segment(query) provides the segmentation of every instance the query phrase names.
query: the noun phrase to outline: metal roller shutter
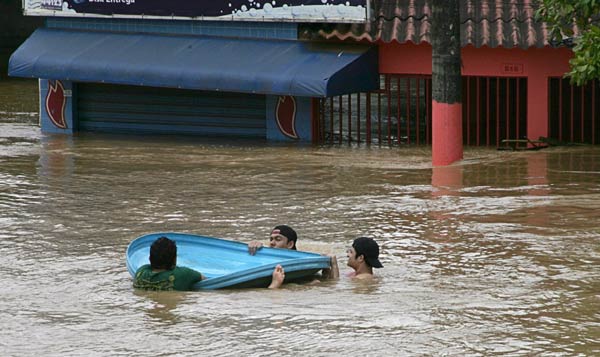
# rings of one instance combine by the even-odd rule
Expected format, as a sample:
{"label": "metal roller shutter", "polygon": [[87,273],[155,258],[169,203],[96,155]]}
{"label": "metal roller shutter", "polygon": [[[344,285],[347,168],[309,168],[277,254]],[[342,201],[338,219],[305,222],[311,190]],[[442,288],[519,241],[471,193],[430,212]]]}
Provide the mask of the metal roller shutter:
{"label": "metal roller shutter", "polygon": [[228,136],[262,138],[266,138],[266,100],[265,95],[187,90],[167,88],[128,86],[91,83],[78,83],[77,88],[77,106],[78,130],[83,131],[129,132],[142,133],[184,134],[214,136]]}

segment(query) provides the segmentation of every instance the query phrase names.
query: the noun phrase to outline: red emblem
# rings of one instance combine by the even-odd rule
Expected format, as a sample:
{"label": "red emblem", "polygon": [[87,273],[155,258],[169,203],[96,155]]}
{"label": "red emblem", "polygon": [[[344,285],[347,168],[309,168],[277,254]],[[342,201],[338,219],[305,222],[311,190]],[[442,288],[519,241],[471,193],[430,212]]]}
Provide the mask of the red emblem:
{"label": "red emblem", "polygon": [[56,80],[53,86],[52,81],[48,81],[48,92],[45,103],[47,113],[52,123],[57,127],[63,129],[67,128],[64,112],[65,113],[66,98],[64,94],[64,87],[60,81]]}
{"label": "red emblem", "polygon": [[280,96],[278,100],[276,111],[276,117],[277,125],[284,136],[294,139],[298,139],[298,136],[295,127],[296,103],[294,97],[290,96]]}

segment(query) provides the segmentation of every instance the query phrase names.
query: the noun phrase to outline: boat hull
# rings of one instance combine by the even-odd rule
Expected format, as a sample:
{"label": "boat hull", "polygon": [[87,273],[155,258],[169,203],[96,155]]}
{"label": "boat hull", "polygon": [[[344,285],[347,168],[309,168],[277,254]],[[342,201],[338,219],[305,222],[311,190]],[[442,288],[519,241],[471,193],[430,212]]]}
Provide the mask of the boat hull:
{"label": "boat hull", "polygon": [[141,266],[149,263],[150,246],[158,237],[165,236],[177,243],[177,265],[186,267],[202,272],[206,279],[194,285],[194,289],[249,288],[267,287],[271,281],[271,276],[274,269],[278,264],[284,268],[286,276],[285,283],[309,277],[322,269],[330,267],[330,258],[319,254],[285,249],[278,249],[263,247],[254,255],[249,255],[247,244],[239,242],[211,237],[180,233],[166,232],[164,233],[154,233],[142,236],[132,241],[127,248],[126,256],[127,268],[132,277]]}

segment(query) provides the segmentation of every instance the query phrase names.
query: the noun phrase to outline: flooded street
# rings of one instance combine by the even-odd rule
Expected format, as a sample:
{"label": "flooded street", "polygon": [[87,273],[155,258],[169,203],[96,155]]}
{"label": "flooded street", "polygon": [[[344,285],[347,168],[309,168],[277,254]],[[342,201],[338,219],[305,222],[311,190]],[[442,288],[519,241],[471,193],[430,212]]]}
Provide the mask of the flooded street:
{"label": "flooded street", "polygon": [[[599,355],[600,347],[600,147],[557,147],[534,152],[512,152],[467,148],[464,161],[449,168],[431,169],[429,148],[321,147],[239,142],[224,143],[195,137],[140,136],[81,133],[74,136],[43,135],[38,126],[37,81],[0,80],[0,356],[128,355],[238,356],[300,355],[309,356],[496,355]],[[337,254],[342,275],[349,271],[345,251],[356,236],[373,236],[381,245],[383,269],[376,270],[377,282],[358,282],[344,278],[314,286],[292,285],[276,291],[262,289],[159,293],[135,291],[124,261],[128,242],[141,235],[159,231],[175,231],[246,241],[258,239],[266,242],[272,226],[286,223],[297,229],[299,250]]]}

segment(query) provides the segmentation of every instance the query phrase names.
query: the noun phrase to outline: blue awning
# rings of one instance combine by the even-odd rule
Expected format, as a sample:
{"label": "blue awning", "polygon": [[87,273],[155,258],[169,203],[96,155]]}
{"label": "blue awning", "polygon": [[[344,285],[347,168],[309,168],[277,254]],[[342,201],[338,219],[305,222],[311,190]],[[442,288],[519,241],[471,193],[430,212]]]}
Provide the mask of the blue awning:
{"label": "blue awning", "polygon": [[96,82],[131,85],[284,95],[323,97],[379,89],[378,58],[376,47],[360,45],[311,43],[287,40],[267,40],[198,36],[180,36],[82,31],[41,28],[37,30],[14,52],[9,61],[9,72],[10,76],[69,80],[77,82]]}

